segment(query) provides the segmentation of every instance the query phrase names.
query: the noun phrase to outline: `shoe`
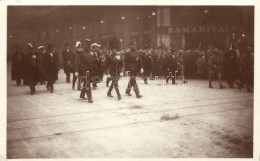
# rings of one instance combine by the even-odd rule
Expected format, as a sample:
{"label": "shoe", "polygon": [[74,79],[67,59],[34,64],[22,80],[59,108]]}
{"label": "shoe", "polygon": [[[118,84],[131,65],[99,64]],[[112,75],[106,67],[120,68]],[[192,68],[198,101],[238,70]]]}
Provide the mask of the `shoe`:
{"label": "shoe", "polygon": [[110,94],[112,93],[106,95],[109,97],[114,97]]}
{"label": "shoe", "polygon": [[51,88],[50,93],[53,93],[53,89],[52,90]]}
{"label": "shoe", "polygon": [[136,86],[135,88],[134,86],[134,91],[136,95],[137,98],[141,98],[143,96],[141,95],[140,94],[139,89],[137,85]]}
{"label": "shoe", "polygon": [[210,83],[209,88],[213,88],[213,87]]}

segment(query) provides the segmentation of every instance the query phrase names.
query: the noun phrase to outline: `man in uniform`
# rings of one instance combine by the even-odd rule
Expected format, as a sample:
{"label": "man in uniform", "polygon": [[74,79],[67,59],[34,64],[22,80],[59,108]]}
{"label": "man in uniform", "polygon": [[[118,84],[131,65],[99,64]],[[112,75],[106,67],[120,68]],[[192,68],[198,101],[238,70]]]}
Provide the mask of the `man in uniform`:
{"label": "man in uniform", "polygon": [[15,52],[12,59],[12,80],[16,81],[16,85],[19,86],[21,85],[21,81],[23,78],[23,72],[24,74],[23,67],[23,59],[24,55],[21,50],[21,47],[18,45],[16,45],[15,48]]}
{"label": "man in uniform", "polygon": [[247,47],[244,54],[243,52],[239,61],[239,65],[241,74],[241,78],[239,86],[240,91],[242,87],[245,83],[248,92],[253,92],[253,87],[254,69],[254,59],[252,49],[249,47]]}
{"label": "man in uniform", "polygon": [[209,88],[213,88],[212,83],[213,78],[216,73],[217,75],[220,86],[220,89],[226,88],[222,85],[221,65],[220,59],[218,54],[219,54],[217,49],[214,49],[210,54],[209,59],[208,57],[208,62],[209,78]]}
{"label": "man in uniform", "polygon": [[47,53],[44,54],[44,66],[46,71],[47,83],[47,90],[51,89],[50,90],[50,92],[53,93],[54,87],[53,85],[56,80],[56,77],[58,69],[59,69],[58,64],[58,56],[56,52],[55,52],[53,48],[53,44],[51,43],[49,43],[48,46]]}
{"label": "man in uniform", "polygon": [[[84,50],[81,46],[81,42],[79,41],[77,41],[75,46],[75,50],[76,50],[73,56],[73,76],[72,87],[73,91],[75,89],[75,85],[78,77],[75,75],[76,71],[75,72],[76,66],[78,66],[78,61],[79,63],[78,59],[82,53],[83,49]],[[77,89],[80,90],[79,80],[78,83]]]}
{"label": "man in uniform", "polygon": [[168,85],[169,79],[172,79],[172,84],[176,84],[175,80],[176,80],[175,76],[176,76],[175,72],[177,71],[177,59],[174,51],[171,50],[167,52],[169,53],[166,59],[165,65],[166,67],[165,66],[166,72],[166,82]]}
{"label": "man in uniform", "polygon": [[80,98],[85,99],[85,95],[87,95],[89,103],[93,103],[91,89],[91,82],[93,74],[94,69],[93,58],[90,53],[91,47],[91,40],[87,39],[86,39],[84,43],[84,49],[77,60],[77,64],[79,64],[75,66],[75,75],[80,77],[79,78],[80,82],[83,82],[83,86],[81,88]]}
{"label": "man in uniform", "polygon": [[137,51],[137,41],[135,40],[131,40],[130,45],[130,51],[125,54],[125,70],[129,73],[130,77],[130,78],[127,89],[126,90],[126,94],[129,96],[131,96],[130,92],[132,87],[133,87],[135,93],[137,98],[141,98],[143,96],[141,95],[140,94],[139,89],[137,84],[136,79],[137,74],[140,70],[141,67],[141,73],[143,73],[143,69],[140,57]]}
{"label": "man in uniform", "polygon": [[33,45],[30,43],[28,43],[28,53],[25,60],[26,72],[26,80],[27,84],[30,88],[31,95],[34,95],[36,91],[35,87],[38,82],[38,68],[37,55],[35,51],[33,49]]}
{"label": "man in uniform", "polygon": [[[107,54],[106,52],[105,59],[105,64],[104,62],[105,66],[105,69],[108,69],[111,61],[111,56],[112,52],[110,51],[109,50]],[[109,78],[107,75],[106,80],[106,87],[109,87],[109,82],[112,80],[110,76]]]}
{"label": "man in uniform", "polygon": [[143,67],[144,71],[143,75],[144,79],[144,83],[147,84],[148,84],[147,80],[151,73],[153,68],[153,60],[151,55],[151,51],[146,49],[143,53],[142,58]]}
{"label": "man in uniform", "polygon": [[110,57],[109,61],[107,65],[107,74],[110,79],[112,79],[112,82],[107,93],[108,98],[109,97],[112,97],[111,93],[113,89],[114,88],[115,88],[118,98],[118,100],[121,100],[121,96],[119,91],[118,82],[121,76],[122,78],[123,76],[122,68],[123,66],[122,58],[119,51],[119,42],[120,42],[118,38],[116,37],[114,37],[110,39],[109,43],[111,51],[112,51]]}
{"label": "man in uniform", "polygon": [[63,63],[64,71],[65,75],[66,73],[66,82],[69,83],[70,83],[70,75],[73,71],[73,53],[71,49],[70,48],[69,43],[68,41],[64,41],[65,48],[62,52]]}
{"label": "man in uniform", "polygon": [[38,63],[38,69],[39,77],[39,81],[41,85],[45,84],[46,78],[46,73],[44,63],[44,59],[45,51],[44,46],[39,46],[38,49],[37,57]]}
{"label": "man in uniform", "polygon": [[238,66],[238,57],[233,44],[232,43],[230,49],[226,51],[224,58],[225,63],[225,67],[227,79],[227,82],[230,88],[234,88],[233,84],[235,80],[238,70],[237,68]]}
{"label": "man in uniform", "polygon": [[93,88],[94,90],[97,86],[97,83],[100,83],[102,81],[103,75],[103,64],[102,60],[101,55],[99,52],[99,48],[102,46],[97,44],[98,43],[93,43],[91,46],[92,51],[94,60],[94,76],[92,82],[93,80]]}

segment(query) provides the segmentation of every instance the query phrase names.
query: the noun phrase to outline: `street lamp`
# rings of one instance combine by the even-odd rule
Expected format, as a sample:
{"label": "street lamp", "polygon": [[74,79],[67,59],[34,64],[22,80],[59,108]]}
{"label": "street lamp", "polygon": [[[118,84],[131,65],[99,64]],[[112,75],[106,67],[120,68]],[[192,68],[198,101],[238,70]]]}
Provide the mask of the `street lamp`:
{"label": "street lamp", "polygon": [[208,12],[207,8],[206,10],[205,8],[204,13],[207,14]]}
{"label": "street lamp", "polygon": [[123,20],[125,20],[125,17],[123,16],[120,18]]}
{"label": "street lamp", "polygon": [[136,18],[138,21],[140,19],[138,15]]}
{"label": "street lamp", "polygon": [[152,16],[155,16],[157,14],[154,12],[152,12]]}
{"label": "street lamp", "polygon": [[86,26],[83,26],[82,29],[85,30],[86,30]]}
{"label": "street lamp", "polygon": [[105,22],[102,20],[99,22],[102,24]]}

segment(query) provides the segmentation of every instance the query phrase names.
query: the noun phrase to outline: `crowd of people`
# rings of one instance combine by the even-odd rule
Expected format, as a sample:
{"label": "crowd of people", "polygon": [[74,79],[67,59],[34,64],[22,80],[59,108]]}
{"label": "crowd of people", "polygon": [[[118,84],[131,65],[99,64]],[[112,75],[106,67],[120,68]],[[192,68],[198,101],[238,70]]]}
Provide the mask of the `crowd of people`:
{"label": "crowd of people", "polygon": [[[217,77],[220,89],[226,88],[222,82],[224,77],[229,87],[233,89],[236,82],[240,90],[245,86],[248,92],[253,92],[254,66],[254,62],[253,51],[245,42],[241,41],[231,44],[229,49],[223,51],[218,49],[204,50],[197,49],[195,50],[180,50],[169,48],[150,48],[147,46],[137,49],[137,40],[132,40],[129,44],[129,48],[124,49],[120,49],[120,40],[115,36],[109,40],[109,49],[103,49],[101,45],[94,43],[89,39],[79,41],[74,45],[67,41],[64,42],[64,49],[61,53],[63,70],[66,76],[66,82],[70,84],[71,76],[73,76],[72,81],[72,89],[77,89],[81,91],[79,98],[86,99],[91,103],[93,102],[91,89],[95,89],[100,82],[103,81],[103,76],[106,75],[106,86],[109,88],[106,96],[112,97],[111,91],[115,88],[116,93],[119,100],[122,99],[118,85],[120,78],[126,75],[130,76],[129,82],[125,92],[130,97],[132,87],[137,98],[142,98],[135,77],[139,76],[143,78],[145,84],[148,84],[148,80],[152,80],[157,77],[164,77],[167,84],[171,80],[172,84],[176,84],[176,79],[181,79],[183,83],[187,83],[186,77],[195,75],[198,78],[208,78],[209,82],[209,88],[213,88],[212,81]],[[33,96],[36,92],[35,87],[38,83],[42,85],[46,85],[46,89],[53,93],[54,91],[54,84],[58,79],[58,73],[60,69],[59,54],[52,43],[48,43],[46,47],[42,46],[34,47],[32,43],[28,43],[28,50],[24,53],[19,45],[15,45],[15,52],[12,59],[12,80],[16,81],[17,86],[24,85],[28,85]],[[109,81],[112,81],[111,85],[109,86]]]}

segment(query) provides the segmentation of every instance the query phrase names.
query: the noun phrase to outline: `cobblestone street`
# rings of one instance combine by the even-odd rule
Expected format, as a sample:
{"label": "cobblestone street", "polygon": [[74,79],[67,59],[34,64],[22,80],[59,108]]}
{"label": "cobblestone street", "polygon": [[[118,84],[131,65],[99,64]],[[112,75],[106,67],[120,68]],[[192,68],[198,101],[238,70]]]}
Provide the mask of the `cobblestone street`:
{"label": "cobblestone street", "polygon": [[115,93],[113,90],[113,98],[106,97],[106,93],[108,89],[103,81],[92,93],[94,103],[92,104],[80,99],[78,90],[72,90],[71,84],[65,83],[65,75],[63,71],[59,71],[59,79],[54,86],[54,93],[50,93],[46,90],[45,85],[37,85],[35,95],[30,95],[29,87],[25,86],[18,87],[10,79],[10,65],[8,65],[8,73],[7,140],[7,158],[14,158],[97,158],[113,158],[117,157],[130,158],[154,158],[197,157],[234,157],[238,158],[253,157],[253,94],[246,92],[245,88],[241,91],[237,89],[220,89],[217,81],[213,82],[214,89],[209,89],[207,80],[189,80],[185,86],[178,80],[178,85],[165,85],[164,80],[149,80],[150,85],[145,85],[142,80],[138,79],[140,91],[143,96],[140,100],[136,98],[133,91],[131,97],[125,95],[127,79],[123,78],[119,84],[122,100],[118,101]]}

